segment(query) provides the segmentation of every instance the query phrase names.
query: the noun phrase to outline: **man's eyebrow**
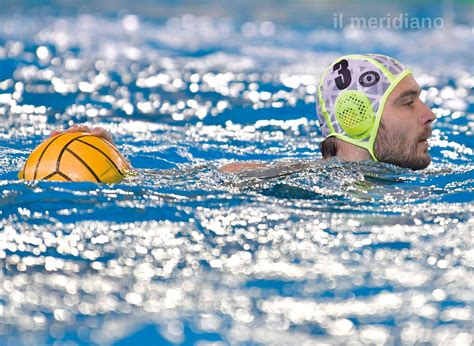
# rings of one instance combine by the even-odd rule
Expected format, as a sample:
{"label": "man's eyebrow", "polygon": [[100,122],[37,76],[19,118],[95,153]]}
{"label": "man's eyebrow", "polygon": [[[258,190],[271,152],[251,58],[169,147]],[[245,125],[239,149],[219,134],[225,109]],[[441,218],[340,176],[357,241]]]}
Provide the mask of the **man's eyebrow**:
{"label": "man's eyebrow", "polygon": [[419,89],[411,89],[403,92],[394,100],[394,103],[398,103],[405,98],[410,96],[411,97],[418,97],[421,92],[421,90]]}

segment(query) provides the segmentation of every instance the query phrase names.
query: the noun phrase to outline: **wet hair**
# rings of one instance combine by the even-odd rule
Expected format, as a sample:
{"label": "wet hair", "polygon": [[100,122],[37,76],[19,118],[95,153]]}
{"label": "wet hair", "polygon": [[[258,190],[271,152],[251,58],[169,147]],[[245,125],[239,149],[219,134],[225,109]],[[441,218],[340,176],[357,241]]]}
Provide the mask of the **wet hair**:
{"label": "wet hair", "polygon": [[337,151],[339,147],[339,139],[335,137],[328,137],[320,143],[320,149],[322,153],[323,159],[327,159],[331,157],[337,156]]}

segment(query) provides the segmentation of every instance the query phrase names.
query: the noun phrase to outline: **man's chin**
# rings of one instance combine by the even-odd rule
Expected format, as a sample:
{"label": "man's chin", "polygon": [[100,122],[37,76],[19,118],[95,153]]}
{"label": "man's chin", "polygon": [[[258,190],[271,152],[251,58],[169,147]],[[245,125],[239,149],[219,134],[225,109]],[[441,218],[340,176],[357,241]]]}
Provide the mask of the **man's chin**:
{"label": "man's chin", "polygon": [[408,168],[414,170],[421,170],[428,167],[430,165],[431,161],[431,157],[428,152],[424,152],[417,155],[414,155],[410,157],[405,157],[403,160],[401,157],[394,161],[390,162],[391,161],[387,161],[385,162],[390,163],[398,166],[404,168]]}
{"label": "man's chin", "polygon": [[421,170],[427,168],[430,164],[432,160],[431,156],[426,152],[420,157],[412,162],[410,162],[409,168],[413,170]]}
{"label": "man's chin", "polygon": [[420,170],[425,168],[429,166],[431,162],[431,156],[429,155],[427,142],[423,141],[418,143],[421,144],[417,146],[413,146],[408,150],[404,152],[399,152],[393,151],[393,147],[388,150],[384,150],[387,148],[383,148],[375,146],[375,154],[379,161],[395,165],[399,167],[406,168],[414,170]]}

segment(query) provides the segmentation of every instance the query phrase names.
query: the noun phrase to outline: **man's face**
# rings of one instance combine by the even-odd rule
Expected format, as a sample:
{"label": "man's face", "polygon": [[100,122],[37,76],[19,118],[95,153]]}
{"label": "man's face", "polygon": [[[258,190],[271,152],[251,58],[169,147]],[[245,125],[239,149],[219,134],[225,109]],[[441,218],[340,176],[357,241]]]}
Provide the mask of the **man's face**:
{"label": "man's face", "polygon": [[410,74],[397,85],[388,98],[382,117],[375,144],[375,153],[379,161],[393,164],[402,167],[410,168],[416,170],[425,168],[431,163],[431,157],[428,153],[428,145],[427,140],[431,135],[431,128],[430,124],[435,120],[435,116],[431,110],[419,99],[420,88],[414,78]]}

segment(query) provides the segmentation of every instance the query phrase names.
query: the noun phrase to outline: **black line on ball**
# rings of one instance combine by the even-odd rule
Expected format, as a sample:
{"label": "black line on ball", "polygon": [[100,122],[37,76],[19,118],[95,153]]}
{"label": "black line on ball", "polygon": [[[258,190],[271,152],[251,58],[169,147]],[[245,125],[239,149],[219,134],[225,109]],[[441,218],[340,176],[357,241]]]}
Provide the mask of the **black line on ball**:
{"label": "black line on ball", "polygon": [[58,173],[59,172],[55,171],[46,176],[41,179],[42,180],[46,180],[50,179],[50,178]]}
{"label": "black line on ball", "polygon": [[60,162],[64,153],[64,152],[70,144],[76,140],[77,140],[83,137],[89,136],[88,134],[86,135],[81,135],[74,138],[67,143],[62,149],[58,157],[56,165],[56,170],[59,171],[60,171]]}
{"label": "black line on ball", "polygon": [[[44,154],[50,145],[59,138],[65,134],[64,132],[63,134],[61,134],[49,142],[44,149],[40,155],[40,156],[37,162],[34,173],[33,180],[36,180],[37,172],[42,158]],[[25,172],[26,170],[26,164],[28,163],[28,159],[27,162],[25,164]]]}
{"label": "black line on ball", "polygon": [[[114,150],[119,157],[123,160],[126,161],[126,160],[123,156],[117,149],[117,148],[108,141],[100,137],[96,137],[102,140],[105,143],[113,150]],[[125,173],[121,172],[120,172],[124,177],[125,175]]]}
{"label": "black line on ball", "polygon": [[66,151],[73,155],[74,157],[84,165],[86,169],[88,169],[91,174],[93,175],[97,182],[102,183],[102,182],[100,179],[92,169],[85,161],[69,148],[66,148]]}
{"label": "black line on ball", "polygon": [[109,156],[103,152],[103,151],[91,144],[86,142],[79,139],[78,140],[78,141],[91,147],[95,149],[107,158],[109,161],[114,167],[119,174],[124,177],[124,176],[117,166]]}
{"label": "black line on ball", "polygon": [[68,181],[71,181],[72,183],[72,179],[68,177],[68,176],[63,173],[59,171],[57,172],[56,173],[64,178]]}

